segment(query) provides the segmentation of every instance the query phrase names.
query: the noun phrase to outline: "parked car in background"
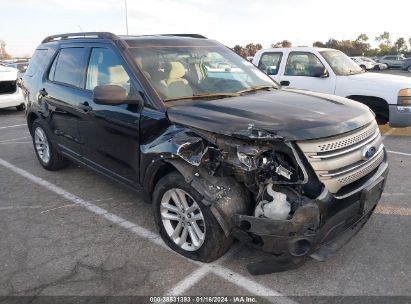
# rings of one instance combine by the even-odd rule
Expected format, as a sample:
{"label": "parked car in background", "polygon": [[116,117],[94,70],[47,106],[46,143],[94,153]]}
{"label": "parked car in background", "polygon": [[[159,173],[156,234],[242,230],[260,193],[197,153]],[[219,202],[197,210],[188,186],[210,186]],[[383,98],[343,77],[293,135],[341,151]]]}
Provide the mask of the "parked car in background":
{"label": "parked car in background", "polygon": [[403,70],[406,70],[411,73],[411,57],[404,59],[402,67]]}
{"label": "parked car in background", "polygon": [[[273,255],[248,266],[251,273],[260,274],[283,270],[300,265],[310,256],[318,260],[325,260],[348,241],[365,223],[373,212],[380,198],[387,178],[388,168],[386,153],[374,116],[366,106],[348,99],[330,95],[296,90],[283,90],[270,78],[248,61],[218,42],[199,35],[117,36],[109,33],[75,33],[46,37],[35,52],[23,81],[27,101],[27,122],[38,160],[46,170],[62,169],[70,158],[135,189],[143,189],[142,193],[152,203],[154,216],[161,238],[175,251],[191,259],[209,262],[219,258],[230,246],[234,237]],[[231,67],[221,73],[209,74],[204,66],[218,66],[223,61]]]}
{"label": "parked car in background", "polygon": [[374,65],[374,70],[383,70],[388,69],[388,66],[384,63],[380,63],[376,61],[371,58],[365,57],[360,57],[363,61],[368,62],[369,62]]}
{"label": "parked car in background", "polygon": [[16,62],[7,64],[8,67],[12,67],[18,69],[19,73],[18,74],[18,78],[22,78],[24,75],[24,74],[26,71],[29,64],[28,60],[23,62]]}
{"label": "parked car in background", "polygon": [[389,68],[397,68],[401,67],[405,58],[403,55],[387,55],[380,58],[379,62],[382,63],[386,64],[388,67]]}
{"label": "parked car in background", "polygon": [[21,89],[17,84],[22,80],[18,78],[18,73],[19,73],[18,69],[11,67],[7,67],[0,64],[0,108],[15,107],[19,110],[24,110],[24,100],[23,95]]}
{"label": "parked car in background", "polygon": [[353,61],[359,65],[363,70],[373,70],[375,68],[375,64],[374,64],[371,62],[363,60],[363,58],[361,57],[350,57]]}
{"label": "parked car in background", "polygon": [[411,78],[408,77],[376,73],[366,73],[354,62],[350,58],[340,51],[332,49],[307,47],[297,47],[295,48],[276,48],[260,50],[256,53],[253,63],[284,87],[296,88],[343,96],[365,104],[373,110],[379,122],[383,124],[388,122],[393,127],[404,127],[411,126]]}

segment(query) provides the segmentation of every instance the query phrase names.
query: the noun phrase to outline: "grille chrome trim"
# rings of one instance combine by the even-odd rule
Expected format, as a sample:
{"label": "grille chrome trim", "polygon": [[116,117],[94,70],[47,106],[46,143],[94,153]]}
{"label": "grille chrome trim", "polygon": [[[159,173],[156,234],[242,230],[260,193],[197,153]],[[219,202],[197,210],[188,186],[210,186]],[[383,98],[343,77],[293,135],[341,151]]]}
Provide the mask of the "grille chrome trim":
{"label": "grille chrome trim", "polygon": [[[376,121],[373,121],[363,127],[347,133],[331,137],[312,140],[300,141],[296,143],[303,153],[320,181],[330,193],[337,194],[340,189],[357,181],[371,172],[383,163],[385,153],[380,132]],[[368,146],[376,147],[377,152],[369,159],[364,159],[363,154],[363,149]]]}
{"label": "grille chrome trim", "polygon": [[333,173],[319,174],[322,177],[334,177],[346,174],[362,167],[366,166],[366,165],[371,163],[377,158],[378,158],[383,151],[384,146],[382,143],[374,156],[362,163],[349,168],[344,170]]}
{"label": "grille chrome trim", "polygon": [[[348,133],[335,136],[328,138],[324,138],[313,140],[302,141],[298,143],[301,148],[304,152],[309,152],[315,154],[322,154],[329,153],[336,150],[340,150],[349,147],[367,139],[373,135],[378,131],[378,126],[375,121],[355,130]],[[326,149],[327,146],[330,146],[330,148]]]}
{"label": "grille chrome trim", "polygon": [[312,155],[308,156],[311,158],[318,159],[325,159],[334,157],[346,154],[353,151],[358,149],[371,142],[376,139],[379,135],[381,133],[377,129],[373,136],[365,141],[353,146],[352,146],[348,149],[343,150],[341,151],[330,154],[318,155]]}

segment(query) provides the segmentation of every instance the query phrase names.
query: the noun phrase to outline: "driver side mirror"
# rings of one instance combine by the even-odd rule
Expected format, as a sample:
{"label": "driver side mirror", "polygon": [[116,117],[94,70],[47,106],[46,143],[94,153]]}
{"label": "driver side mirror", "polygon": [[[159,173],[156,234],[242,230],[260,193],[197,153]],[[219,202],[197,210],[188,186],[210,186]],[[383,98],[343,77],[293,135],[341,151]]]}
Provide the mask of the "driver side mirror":
{"label": "driver side mirror", "polygon": [[312,75],[311,75],[312,77],[323,78],[329,77],[328,71],[323,67],[321,66],[317,66],[313,68]]}
{"label": "driver side mirror", "polygon": [[118,85],[104,85],[100,86],[96,86],[93,90],[93,100],[96,104],[109,105],[131,104],[135,104],[137,105],[142,104],[142,100],[140,96],[135,96],[132,98],[129,97],[127,90],[122,87]]}

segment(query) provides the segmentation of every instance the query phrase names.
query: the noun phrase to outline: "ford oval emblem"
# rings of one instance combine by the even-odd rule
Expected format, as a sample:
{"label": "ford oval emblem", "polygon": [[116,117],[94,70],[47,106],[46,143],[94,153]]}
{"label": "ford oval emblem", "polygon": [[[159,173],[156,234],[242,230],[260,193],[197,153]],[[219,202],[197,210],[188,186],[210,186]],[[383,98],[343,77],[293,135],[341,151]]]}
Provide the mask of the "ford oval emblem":
{"label": "ford oval emblem", "polygon": [[377,150],[376,147],[369,145],[368,145],[364,147],[362,151],[362,158],[363,160],[367,160],[371,158],[375,155]]}

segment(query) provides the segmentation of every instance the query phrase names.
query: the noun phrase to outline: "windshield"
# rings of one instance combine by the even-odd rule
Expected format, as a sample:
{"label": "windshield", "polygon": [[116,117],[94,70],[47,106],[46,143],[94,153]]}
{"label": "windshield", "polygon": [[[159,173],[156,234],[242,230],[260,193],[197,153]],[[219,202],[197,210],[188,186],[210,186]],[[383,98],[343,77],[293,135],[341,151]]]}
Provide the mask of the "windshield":
{"label": "windshield", "polygon": [[165,101],[194,98],[218,98],[231,97],[246,92],[268,89],[277,87],[274,81],[248,61],[239,56],[224,46],[211,46],[154,46],[131,48],[129,50],[134,59],[159,95]]}
{"label": "windshield", "polygon": [[360,67],[352,60],[346,55],[340,51],[336,50],[331,50],[329,51],[322,51],[320,52],[327,62],[331,67],[336,75],[352,75],[362,73],[365,71]]}

